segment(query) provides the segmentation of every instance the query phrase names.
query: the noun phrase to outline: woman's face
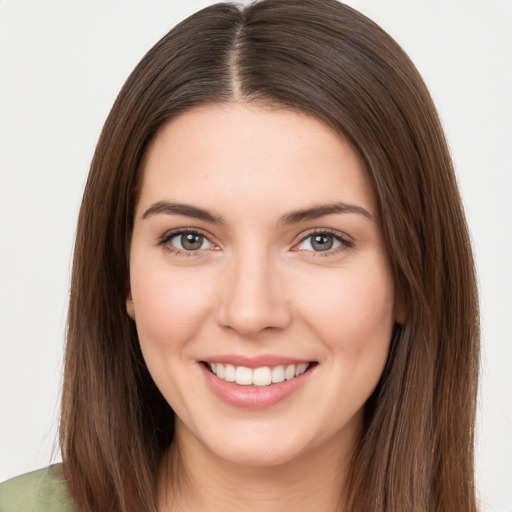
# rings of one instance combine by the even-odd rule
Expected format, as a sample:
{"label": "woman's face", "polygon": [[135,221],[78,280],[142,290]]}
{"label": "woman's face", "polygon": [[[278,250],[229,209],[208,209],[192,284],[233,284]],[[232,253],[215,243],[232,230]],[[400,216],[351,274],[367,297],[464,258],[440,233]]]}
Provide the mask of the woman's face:
{"label": "woman's face", "polygon": [[348,144],[321,122],[302,113],[244,104],[233,103],[193,109],[163,125],[148,149],[141,169],[142,185],[136,212],[130,256],[131,291],[127,299],[128,312],[134,314],[143,355],[156,385],[177,414],[177,437],[228,461],[269,466],[289,461],[321,446],[337,451],[353,444],[362,420],[363,406],[379,380],[386,361],[394,319],[394,285],[382,237],[374,194],[358,157]]}

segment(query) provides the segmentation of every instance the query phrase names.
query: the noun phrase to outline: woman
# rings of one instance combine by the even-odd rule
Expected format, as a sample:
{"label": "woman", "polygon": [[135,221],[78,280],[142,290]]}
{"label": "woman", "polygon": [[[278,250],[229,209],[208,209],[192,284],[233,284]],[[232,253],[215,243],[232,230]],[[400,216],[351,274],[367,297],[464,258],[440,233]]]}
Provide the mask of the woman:
{"label": "woman", "polygon": [[476,510],[473,470],[473,433],[478,361],[478,313],[473,265],[465,222],[445,140],[429,94],[413,65],[392,39],[368,19],[333,0],[265,0],[245,8],[222,4],[207,8],[179,24],[147,54],[126,82],[107,120],[94,157],[81,208],[74,259],[61,426],[62,467],[12,481],[3,488],[4,502],[27,499],[29,486],[35,486],[39,507],[72,507],[82,510],[276,510],[433,511]]}

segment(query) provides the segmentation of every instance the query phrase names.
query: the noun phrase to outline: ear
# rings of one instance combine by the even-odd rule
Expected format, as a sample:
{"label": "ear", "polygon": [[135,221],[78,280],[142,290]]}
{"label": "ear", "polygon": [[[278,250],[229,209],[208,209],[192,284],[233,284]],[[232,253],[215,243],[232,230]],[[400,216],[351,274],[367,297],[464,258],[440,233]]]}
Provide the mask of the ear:
{"label": "ear", "polygon": [[135,319],[135,309],[131,293],[131,291],[129,291],[127,295],[126,302],[126,306],[127,312],[131,319]]}

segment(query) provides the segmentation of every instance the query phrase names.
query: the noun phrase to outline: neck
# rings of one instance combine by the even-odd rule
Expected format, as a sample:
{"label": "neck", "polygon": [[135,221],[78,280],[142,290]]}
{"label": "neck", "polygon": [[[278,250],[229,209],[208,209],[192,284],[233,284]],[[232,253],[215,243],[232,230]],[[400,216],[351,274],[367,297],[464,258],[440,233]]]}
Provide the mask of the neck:
{"label": "neck", "polygon": [[292,461],[277,465],[265,466],[243,465],[221,459],[207,449],[187,430],[177,429],[177,434],[174,442],[166,457],[160,481],[159,511],[194,512],[227,512],[243,510],[249,512],[274,512],[285,510],[314,510],[318,512],[331,512],[339,510],[343,501],[342,488],[346,480],[352,451],[341,438],[338,443],[328,442],[297,457]]}

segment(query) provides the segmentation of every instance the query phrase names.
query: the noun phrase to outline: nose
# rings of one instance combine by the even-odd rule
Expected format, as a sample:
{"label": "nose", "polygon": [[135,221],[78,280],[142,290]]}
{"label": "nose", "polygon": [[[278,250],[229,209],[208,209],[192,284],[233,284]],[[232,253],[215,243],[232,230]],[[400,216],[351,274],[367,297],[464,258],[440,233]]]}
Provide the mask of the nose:
{"label": "nose", "polygon": [[221,326],[232,329],[244,336],[251,336],[269,329],[284,329],[290,324],[291,314],[279,274],[278,264],[272,262],[270,257],[258,251],[257,253],[241,255],[233,260],[226,270],[221,284],[220,297],[217,310],[217,321]]}

